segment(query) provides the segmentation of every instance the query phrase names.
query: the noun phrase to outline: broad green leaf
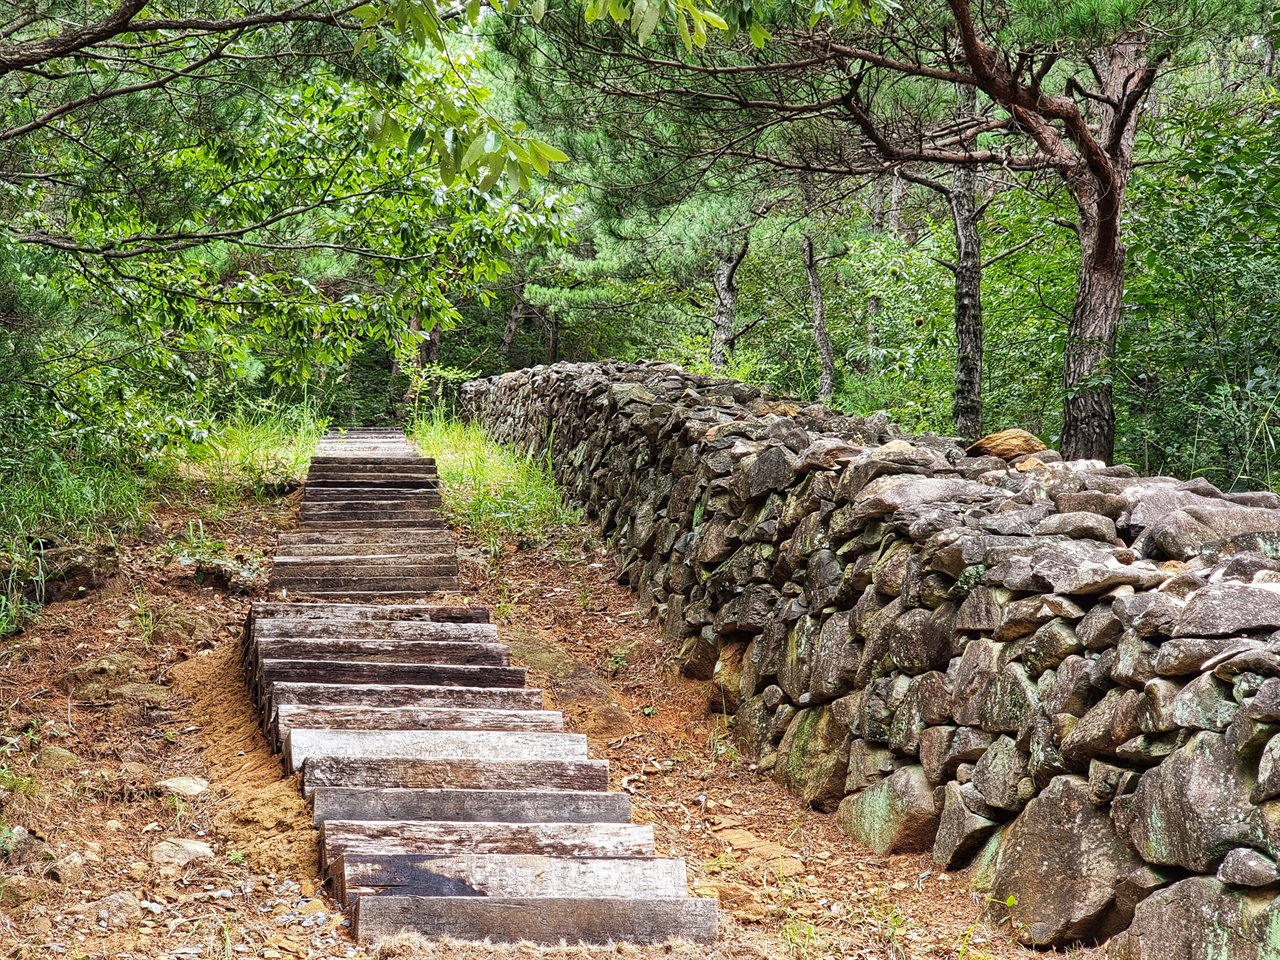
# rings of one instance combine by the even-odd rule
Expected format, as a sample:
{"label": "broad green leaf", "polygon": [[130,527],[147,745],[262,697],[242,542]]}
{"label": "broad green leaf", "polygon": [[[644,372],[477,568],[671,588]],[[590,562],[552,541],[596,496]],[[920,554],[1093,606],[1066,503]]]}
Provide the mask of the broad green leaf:
{"label": "broad green leaf", "polygon": [[559,149],[538,139],[530,138],[528,143],[531,153],[535,153],[552,162],[568,162],[569,156]]}
{"label": "broad green leaf", "polygon": [[485,153],[489,152],[486,146],[487,139],[492,135],[489,131],[475,137],[462,159],[460,166],[463,171],[470,169]]}
{"label": "broad green leaf", "polygon": [[637,39],[642,45],[646,43],[653,33],[661,16],[664,0],[651,0],[648,5],[644,17],[637,34]]}
{"label": "broad green leaf", "polygon": [[534,0],[531,9],[531,13],[535,23],[540,23],[545,15],[546,9],[546,0]]}

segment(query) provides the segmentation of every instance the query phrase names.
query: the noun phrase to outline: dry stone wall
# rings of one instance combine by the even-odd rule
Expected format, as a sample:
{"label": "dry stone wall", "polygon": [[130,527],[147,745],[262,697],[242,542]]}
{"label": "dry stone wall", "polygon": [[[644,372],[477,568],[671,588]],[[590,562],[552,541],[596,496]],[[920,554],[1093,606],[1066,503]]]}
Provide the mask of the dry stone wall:
{"label": "dry stone wall", "polygon": [[863,419],[766,395],[746,384],[691,375],[667,364],[543,366],[465,385],[465,412],[499,438],[551,459],[559,483],[598,519],[617,552],[621,572],[662,627],[684,674],[708,682],[710,708],[729,714],[741,750],[810,805],[835,814],[842,831],[878,852],[929,851],[946,870],[967,869],[1024,943],[1051,946],[1106,940],[1112,960],[1182,957],[1276,958],[1280,944],[1280,496],[1221,491],[1206,481],[1138,476],[1130,467],[1063,461],[1054,451],[974,455],[952,440],[901,435],[881,417]]}

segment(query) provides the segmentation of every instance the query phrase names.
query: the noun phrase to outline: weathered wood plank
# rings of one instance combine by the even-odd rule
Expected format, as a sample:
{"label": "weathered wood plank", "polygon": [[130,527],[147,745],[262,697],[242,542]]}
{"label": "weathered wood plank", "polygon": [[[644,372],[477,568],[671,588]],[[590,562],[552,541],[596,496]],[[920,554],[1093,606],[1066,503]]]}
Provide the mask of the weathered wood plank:
{"label": "weathered wood plank", "polygon": [[559,712],[539,710],[522,711],[439,707],[401,707],[315,706],[299,704],[281,704],[274,708],[273,727],[281,738],[292,728],[344,730],[445,730],[559,732],[563,730],[563,718]]}
{"label": "weathered wood plank", "polygon": [[326,864],[337,855],[392,855],[527,854],[550,857],[653,857],[655,853],[653,827],[649,824],[589,823],[522,823],[411,821],[325,821],[320,828],[321,862]]}
{"label": "weathered wood plank", "polygon": [[280,592],[282,596],[287,595],[315,600],[337,600],[353,602],[404,600],[414,600],[437,594],[452,594],[460,592],[460,586],[455,583],[449,586],[426,589],[394,590],[364,590],[348,588],[332,590],[320,589],[301,589],[287,588]]}
{"label": "weathered wood plank", "polygon": [[352,553],[349,546],[339,545],[322,552],[312,549],[308,554],[300,554],[291,550],[289,554],[277,555],[273,561],[273,568],[290,572],[311,567],[326,569],[336,564],[346,565],[356,569],[375,567],[410,567],[416,570],[430,569],[457,568],[456,555],[452,545],[417,548],[413,551],[388,549],[385,545],[377,549],[381,552],[365,554]]}
{"label": "weathered wood plank", "polygon": [[435,664],[507,666],[510,662],[509,648],[504,643],[441,640],[276,638],[260,638],[253,646],[256,659],[350,661],[372,663]]}
{"label": "weathered wood plank", "polygon": [[279,618],[255,618],[251,630],[253,637],[260,640],[279,638],[353,640],[368,639],[436,641],[443,640],[474,642],[496,642],[498,638],[497,628],[494,624],[456,621],[329,620]]}
{"label": "weathered wood plank", "polygon": [[464,854],[447,856],[377,855],[350,853],[337,856],[326,871],[341,903],[351,896],[399,895],[516,898],[547,897],[569,898],[588,892],[597,897],[622,898],[634,897],[676,899],[688,897],[686,868],[683,860],[626,858],[564,858],[525,854]]}
{"label": "weathered wood plank", "polygon": [[425,622],[455,622],[490,623],[490,613],[487,607],[440,606],[425,604],[349,604],[293,602],[255,601],[251,607],[251,615],[255,621],[276,618],[295,620],[412,621]]}
{"label": "weathered wood plank", "polygon": [[327,558],[332,557],[398,557],[411,558],[456,557],[456,543],[451,532],[442,530],[434,536],[414,542],[338,542],[279,546],[273,562],[278,565],[282,562],[311,557]]}
{"label": "weathered wood plank", "polygon": [[586,737],[580,734],[433,730],[376,730],[310,729],[294,727],[283,736],[283,759],[288,773],[298,772],[309,757],[393,757],[426,760],[558,760],[585,759],[587,755]]}
{"label": "weathered wood plank", "polygon": [[367,942],[406,931],[418,933],[428,938],[453,937],[459,939],[514,943],[524,941],[554,945],[562,940],[600,944],[623,941],[641,944],[664,943],[670,936],[707,944],[716,940],[717,908],[715,900],[687,898],[503,898],[380,896],[360,899],[356,904],[352,932],[358,941]]}
{"label": "weathered wood plank", "polygon": [[362,520],[342,519],[311,519],[299,522],[298,532],[305,534],[319,534],[329,536],[338,531],[356,531],[383,536],[392,531],[408,534],[421,529],[440,529],[444,524],[437,515],[410,517],[375,517]]}
{"label": "weathered wood plank", "polygon": [[630,822],[630,801],[625,793],[585,791],[429,789],[334,787],[317,787],[312,791],[313,819],[317,825],[326,820],[356,820],[368,822],[391,820],[487,821],[513,823],[542,822]]}
{"label": "weathered wood plank", "polygon": [[272,683],[393,684],[419,684],[433,686],[497,687],[520,687],[524,685],[525,673],[523,668],[509,667],[436,664],[391,664],[348,661],[307,661],[262,659],[259,665],[259,682],[263,687]]}
{"label": "weathered wood plank", "polygon": [[418,519],[427,519],[437,516],[435,508],[439,505],[435,498],[425,496],[409,501],[335,501],[331,503],[302,502],[299,512],[299,519],[301,523],[359,519],[412,521]]}
{"label": "weathered wood plank", "polygon": [[277,682],[266,688],[266,700],[276,708],[286,704],[322,707],[357,706],[389,708],[406,707],[446,707],[464,709],[494,709],[539,710],[543,705],[543,694],[540,689],[523,687],[490,687],[316,683],[298,682]]}
{"label": "weathered wood plank", "polygon": [[375,544],[434,544],[442,542],[444,536],[452,537],[452,532],[443,521],[438,518],[432,521],[422,521],[397,529],[360,530],[354,529],[338,529],[327,531],[299,531],[280,533],[277,539],[277,549],[281,551],[304,545]]}
{"label": "weathered wood plank", "polygon": [[405,789],[527,790],[554,791],[606,791],[608,787],[608,762],[599,760],[422,760],[399,757],[311,757],[304,766],[303,784],[305,793],[324,786],[362,787],[379,787],[393,783]]}
{"label": "weathered wood plank", "polygon": [[350,502],[354,501],[372,503],[422,502],[435,499],[440,493],[438,487],[425,485],[420,482],[413,487],[395,489],[384,487],[344,486],[327,486],[309,487],[304,491],[303,504],[322,504],[330,502]]}
{"label": "weathered wood plank", "polygon": [[410,574],[418,578],[436,576],[453,576],[457,570],[456,558],[451,557],[426,560],[418,559],[392,558],[384,562],[368,561],[363,558],[328,558],[308,557],[274,563],[272,572],[293,577],[326,577],[339,576],[350,579],[370,576],[377,577]]}
{"label": "weathered wood plank", "polygon": [[453,576],[409,576],[399,575],[351,577],[333,576],[295,576],[284,571],[278,576],[269,577],[269,590],[287,589],[299,593],[349,595],[349,591],[357,591],[365,593],[391,593],[412,595],[436,592],[456,592],[458,588],[457,578]]}

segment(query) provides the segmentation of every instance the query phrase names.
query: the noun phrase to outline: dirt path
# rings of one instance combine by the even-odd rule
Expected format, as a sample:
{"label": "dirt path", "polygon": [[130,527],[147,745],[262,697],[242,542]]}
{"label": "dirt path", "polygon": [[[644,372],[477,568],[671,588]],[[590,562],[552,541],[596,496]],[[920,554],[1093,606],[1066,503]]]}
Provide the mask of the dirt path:
{"label": "dirt path", "polygon": [[[27,632],[0,645],[0,956],[159,958],[358,958],[370,953],[350,941],[345,917],[317,889],[316,836],[294,780],[284,779],[257,728],[238,664],[239,631],[255,582],[199,573],[188,545],[190,512],[169,511],[145,537],[120,544],[120,574],[86,599],[50,605]],[[464,600],[491,604],[505,639],[573,729],[589,734],[594,754],[610,759],[614,786],[631,793],[636,821],[654,823],[660,855],[686,857],[696,894],[718,896],[725,911],[716,950],[614,949],[553,951],[397,942],[384,948],[385,957],[649,956],[950,958],[1032,956],[1010,945],[1007,930],[978,922],[983,908],[960,877],[940,874],[926,857],[876,857],[854,849],[825,814],[808,811],[737,756],[720,717],[707,713],[707,686],[676,677],[667,667],[674,651],[636,614],[634,597],[614,581],[612,561],[588,533],[566,529],[552,543],[509,553],[489,564],[474,550],[463,550]],[[291,520],[293,503],[288,500],[245,508],[203,525],[207,549],[248,572]],[[161,782],[174,777],[201,777],[209,786],[194,796],[179,796]]]}

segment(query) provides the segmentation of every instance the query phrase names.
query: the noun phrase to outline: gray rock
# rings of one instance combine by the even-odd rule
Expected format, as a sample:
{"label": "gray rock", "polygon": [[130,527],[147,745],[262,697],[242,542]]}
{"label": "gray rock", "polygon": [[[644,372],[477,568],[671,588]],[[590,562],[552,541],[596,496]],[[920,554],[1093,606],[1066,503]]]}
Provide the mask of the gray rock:
{"label": "gray rock", "polygon": [[1004,607],[998,623],[992,635],[993,639],[999,642],[1012,641],[1033,633],[1040,627],[1054,619],[1055,614],[1051,612],[1041,596],[1034,596],[1011,602]]}
{"label": "gray rock", "polygon": [[215,855],[208,844],[194,840],[178,838],[160,841],[151,848],[151,859],[157,863],[184,866],[192,861],[211,858]]}
{"label": "gray rock", "polygon": [[1017,663],[1009,663],[996,676],[981,698],[979,706],[979,725],[985,730],[992,733],[1012,733],[1021,729],[1039,703],[1038,694],[1034,683],[1030,680],[1024,667]]}
{"label": "gray rock", "polygon": [[1280,532],[1280,511],[1231,505],[1209,501],[1198,505],[1188,504],[1157,519],[1141,538],[1164,555],[1179,560],[1191,559],[1216,542],[1247,535]]}
{"label": "gray rock", "polygon": [[785,785],[804,802],[818,810],[833,811],[844,793],[848,765],[850,734],[834,718],[830,705],[802,710],[793,718],[778,748],[774,772],[775,779]]}
{"label": "gray rock", "polygon": [[1061,513],[1047,517],[1037,525],[1033,532],[1037,535],[1064,535],[1072,539],[1095,540],[1113,544],[1116,539],[1116,528],[1113,520],[1095,513],[1082,511]]}
{"label": "gray rock", "polygon": [[901,753],[914,754],[918,752],[920,733],[927,727],[945,723],[951,716],[951,698],[943,673],[934,671],[912,678],[902,701],[895,712],[889,731],[889,747]]}
{"label": "gray rock", "polygon": [[1020,943],[1038,946],[1065,946],[1079,941],[1093,942],[1105,939],[1125,928],[1130,918],[1118,908],[1115,891],[1118,881],[1141,864],[1119,838],[1105,812],[1093,803],[1087,782],[1078,777],[1063,776],[1055,778],[1011,825],[998,854],[990,900],[1011,917],[1014,935]]}
{"label": "gray rock", "polygon": [[1275,956],[1274,930],[1280,921],[1280,899],[1255,906],[1246,899],[1247,894],[1229,891],[1223,883],[1213,877],[1191,877],[1150,895],[1138,905],[1129,930],[1112,940],[1108,948],[1107,960],[1272,960]]}
{"label": "gray rock", "polygon": [[1228,852],[1217,872],[1217,879],[1227,884],[1240,886],[1257,887],[1269,886],[1280,880],[1280,870],[1277,866],[1276,861],[1255,849],[1241,846]]}
{"label": "gray rock", "polygon": [[1242,633],[1253,630],[1280,628],[1280,585],[1266,584],[1244,584],[1222,582],[1211,583],[1192,594],[1174,628],[1172,637],[1216,637]]}
{"label": "gray rock", "polygon": [[933,847],[933,860],[945,869],[955,869],[965,866],[999,824],[972,811],[966,801],[960,784],[952,782],[944,786],[944,796],[942,812]]}
{"label": "gray rock", "polygon": [[1028,777],[1028,756],[1018,749],[1014,740],[1007,736],[999,736],[975,763],[972,783],[987,804],[996,808],[1016,812],[1022,809],[1034,794],[1034,785]]}
{"label": "gray rock", "polygon": [[1155,669],[1158,674],[1165,676],[1179,676],[1201,673],[1208,662],[1238,642],[1237,638],[1227,637],[1215,637],[1209,638],[1190,637],[1169,640],[1161,644],[1155,659]]}
{"label": "gray rock", "polygon": [[190,799],[199,798],[209,792],[209,782],[201,778],[192,776],[178,776],[156,782],[156,787],[164,794]]}
{"label": "gray rock", "polygon": [[1210,674],[1202,674],[1186,684],[1174,699],[1172,710],[1173,719],[1176,726],[1193,729],[1221,731],[1226,729],[1234,718],[1239,708],[1232,695],[1232,687]]}
{"label": "gray rock", "polygon": [[847,776],[845,787],[845,793],[854,793],[862,790],[892,773],[898,766],[892,751],[869,743],[861,739],[855,739],[850,744]]}
{"label": "gray rock", "polygon": [[840,804],[836,814],[836,822],[841,831],[880,855],[903,852],[924,852],[932,849],[939,821],[932,788],[920,765],[901,767],[887,778],[856,794],[846,797]]}
{"label": "gray rock", "polygon": [[1267,722],[1280,722],[1280,679],[1270,678],[1263,683],[1254,697],[1244,707],[1246,714],[1252,719]]}
{"label": "gray rock", "polygon": [[1123,631],[1123,627],[1113,611],[1113,603],[1103,600],[1091,608],[1076,626],[1077,635],[1088,650],[1098,650],[1103,649],[1118,640]]}
{"label": "gray rock", "polygon": [[1054,669],[1069,656],[1082,652],[1083,648],[1070,621],[1060,618],[1056,618],[1047,622],[1028,637],[1022,637],[1008,644],[1001,657],[1005,662],[1016,660],[1024,665],[1029,676],[1038,677],[1047,670]]}
{"label": "gray rock", "polygon": [[1211,872],[1231,848],[1249,844],[1259,831],[1259,811],[1248,800],[1255,782],[1251,771],[1220,734],[1202,731],[1158,766],[1143,773],[1132,797],[1132,811],[1121,830],[1141,856],[1149,863],[1180,866],[1196,872]]}
{"label": "gray rock", "polygon": [[1257,782],[1252,793],[1253,802],[1257,804],[1280,795],[1280,736],[1270,738],[1262,750],[1258,763]]}
{"label": "gray rock", "polygon": [[1168,592],[1151,592],[1137,593],[1131,596],[1118,598],[1113,603],[1112,610],[1125,630],[1133,631],[1138,637],[1169,636],[1183,611],[1185,604],[1183,599]]}
{"label": "gray rock", "polygon": [[862,645],[853,641],[850,624],[851,613],[847,611],[836,611],[823,623],[813,655],[809,690],[816,702],[833,699],[841,696],[854,688],[854,681],[862,654]]}
{"label": "gray rock", "polygon": [[101,919],[112,925],[127,923],[139,918],[142,913],[141,902],[130,892],[118,892],[85,904],[84,911],[95,919]]}

